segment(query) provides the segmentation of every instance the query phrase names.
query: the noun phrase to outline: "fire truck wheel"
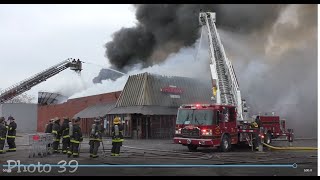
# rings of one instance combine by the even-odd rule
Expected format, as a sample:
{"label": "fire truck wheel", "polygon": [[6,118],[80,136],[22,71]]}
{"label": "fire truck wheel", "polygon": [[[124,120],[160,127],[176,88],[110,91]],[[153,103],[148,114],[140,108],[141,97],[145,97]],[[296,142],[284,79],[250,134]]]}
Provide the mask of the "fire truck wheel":
{"label": "fire truck wheel", "polygon": [[269,145],[270,143],[271,145],[271,139],[272,137],[270,133],[267,133],[265,137],[264,142]]}
{"label": "fire truck wheel", "polygon": [[226,152],[230,150],[231,149],[231,145],[229,136],[225,135],[224,135],[221,141],[220,148],[220,149],[222,152]]}
{"label": "fire truck wheel", "polygon": [[190,152],[195,152],[197,150],[197,146],[192,145],[188,145],[188,148]]}

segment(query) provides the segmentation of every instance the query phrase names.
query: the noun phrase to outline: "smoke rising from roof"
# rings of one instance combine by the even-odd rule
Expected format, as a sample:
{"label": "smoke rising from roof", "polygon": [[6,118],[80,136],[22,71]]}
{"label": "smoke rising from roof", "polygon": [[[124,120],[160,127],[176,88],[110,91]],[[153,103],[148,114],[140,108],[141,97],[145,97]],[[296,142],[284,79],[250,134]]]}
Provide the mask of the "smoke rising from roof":
{"label": "smoke rising from roof", "polygon": [[[105,68],[101,69],[98,75],[98,76],[95,77],[92,81],[94,84],[99,83],[103,82],[101,81],[106,79],[115,80],[122,76],[123,75],[119,73],[111,70],[109,69],[103,69]],[[103,78],[103,77],[107,77],[108,78]]]}
{"label": "smoke rising from roof", "polygon": [[177,53],[173,53],[168,56],[167,60],[158,64],[145,68],[141,64],[137,64],[131,68],[131,70],[125,75],[115,80],[108,79],[100,81],[102,83],[93,84],[93,82],[87,82],[84,89],[73,94],[70,98],[75,98],[105,93],[109,92],[120,91],[124,88],[126,82],[129,76],[141,73],[148,72],[154,74],[168,76],[179,76],[195,78],[209,84],[210,80],[210,76],[207,75],[210,73],[208,65],[209,61],[208,60],[209,56],[207,48],[203,46],[205,48],[201,49],[199,55],[196,61],[194,56],[199,43],[198,40],[193,46],[186,48],[180,49]]}
{"label": "smoke rising from roof", "polygon": [[199,36],[199,27],[198,18],[199,10],[208,11],[213,11],[217,13],[217,24],[220,28],[243,33],[249,33],[262,28],[272,25],[285,5],[210,5],[182,4],[176,5],[172,4],[168,5],[162,4],[150,4],[146,5],[135,5],[136,11],[136,18],[138,22],[136,26],[131,28],[123,28],[114,33],[112,41],[106,43],[106,55],[112,65],[121,70],[127,66],[131,67],[138,63],[145,67],[164,61],[169,54],[177,52],[183,47],[189,46],[193,45]]}

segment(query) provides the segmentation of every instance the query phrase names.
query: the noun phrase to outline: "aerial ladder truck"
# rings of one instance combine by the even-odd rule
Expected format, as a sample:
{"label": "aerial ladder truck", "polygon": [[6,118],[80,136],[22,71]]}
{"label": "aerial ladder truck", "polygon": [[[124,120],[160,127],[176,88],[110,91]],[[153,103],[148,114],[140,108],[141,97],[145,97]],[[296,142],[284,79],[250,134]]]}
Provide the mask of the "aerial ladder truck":
{"label": "aerial ladder truck", "polygon": [[33,87],[50,78],[54,76],[68,68],[72,70],[77,72],[81,72],[82,68],[82,62],[78,59],[79,60],[69,58],[69,59],[63,61],[43,71],[12,86],[1,91],[0,92],[0,104],[4,103],[9,100],[10,100],[19,95],[29,90]]}
{"label": "aerial ladder truck", "polygon": [[241,97],[241,93],[235,72],[231,62],[227,57],[215,24],[216,16],[214,12],[200,12],[199,17],[199,22],[202,28],[205,28],[208,36],[209,43],[210,63],[210,67],[212,86],[212,96],[211,100],[215,102],[211,104],[185,104],[180,106],[177,116],[174,139],[174,143],[187,146],[190,151],[194,151],[199,147],[217,147],[222,151],[229,151],[232,145],[239,144],[246,144],[255,149],[262,143],[270,144],[272,139],[282,136],[287,136],[288,140],[292,140],[292,130],[285,131],[285,120],[280,120],[280,117],[272,113],[261,115],[255,115],[250,118],[248,116],[248,108],[245,100]]}

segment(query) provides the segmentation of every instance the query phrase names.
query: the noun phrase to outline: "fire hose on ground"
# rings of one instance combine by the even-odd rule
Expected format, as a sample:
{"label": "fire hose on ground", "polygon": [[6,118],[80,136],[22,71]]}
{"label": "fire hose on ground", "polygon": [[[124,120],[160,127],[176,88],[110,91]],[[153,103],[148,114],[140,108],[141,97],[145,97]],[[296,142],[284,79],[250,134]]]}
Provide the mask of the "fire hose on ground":
{"label": "fire hose on ground", "polygon": [[314,147],[277,147],[269,145],[265,143],[262,143],[263,145],[271,149],[276,150],[318,150],[318,148]]}

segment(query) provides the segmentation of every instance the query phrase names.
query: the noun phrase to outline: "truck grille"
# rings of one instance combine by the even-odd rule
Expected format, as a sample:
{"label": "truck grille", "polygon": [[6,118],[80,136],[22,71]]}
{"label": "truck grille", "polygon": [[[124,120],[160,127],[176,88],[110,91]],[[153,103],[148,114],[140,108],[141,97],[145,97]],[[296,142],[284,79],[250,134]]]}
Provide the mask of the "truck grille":
{"label": "truck grille", "polygon": [[183,137],[199,137],[200,135],[200,130],[198,128],[188,129],[183,128],[182,130],[181,128],[181,133]]}

